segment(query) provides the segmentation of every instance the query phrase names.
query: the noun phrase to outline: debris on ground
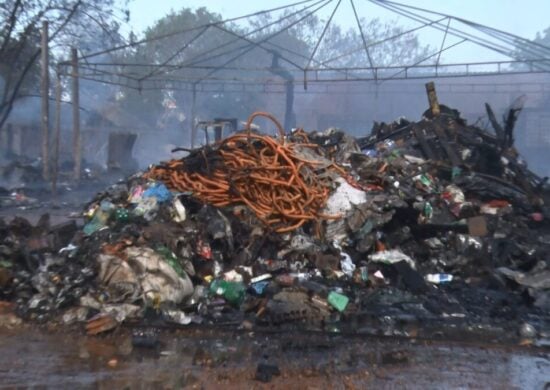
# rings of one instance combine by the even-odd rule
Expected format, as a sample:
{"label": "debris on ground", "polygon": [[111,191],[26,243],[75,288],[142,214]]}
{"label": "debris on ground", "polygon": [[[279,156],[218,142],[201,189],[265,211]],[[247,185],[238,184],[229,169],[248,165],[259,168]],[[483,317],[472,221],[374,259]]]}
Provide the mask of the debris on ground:
{"label": "debris on ground", "polygon": [[40,158],[32,159],[28,157],[15,155],[11,152],[8,157],[0,158],[0,210],[28,210],[45,209],[53,207],[58,208],[66,208],[72,206],[82,207],[82,199],[89,199],[89,194],[105,188],[109,184],[126,176],[125,171],[109,171],[97,164],[82,161],[80,180],[76,184],[73,179],[74,169],[74,164],[66,161],[60,164],[54,186],[51,180],[44,180],[43,175],[43,164]]}
{"label": "debris on ground", "polygon": [[[18,217],[8,223],[0,220],[0,299],[15,302],[19,317],[41,322],[61,319],[65,323],[82,323],[89,335],[106,332],[125,322],[181,326],[214,324],[252,329],[259,326],[404,335],[408,326],[427,324],[456,326],[501,327],[523,335],[548,335],[550,300],[550,210],[546,180],[532,174],[513,146],[513,127],[517,107],[502,128],[493,116],[494,133],[467,124],[454,109],[433,105],[419,122],[375,123],[370,136],[356,139],[337,129],[308,133],[301,129],[286,135],[274,117],[261,112],[251,116],[245,130],[213,144],[189,151],[185,157],[156,165],[106,189],[84,207],[86,222],[82,229],[73,224],[51,227],[46,216],[35,226]],[[277,138],[251,131],[252,120],[264,115],[275,123],[280,133]],[[265,365],[258,366],[257,380],[268,381],[279,371]],[[136,344],[148,344],[147,332],[135,338]]]}

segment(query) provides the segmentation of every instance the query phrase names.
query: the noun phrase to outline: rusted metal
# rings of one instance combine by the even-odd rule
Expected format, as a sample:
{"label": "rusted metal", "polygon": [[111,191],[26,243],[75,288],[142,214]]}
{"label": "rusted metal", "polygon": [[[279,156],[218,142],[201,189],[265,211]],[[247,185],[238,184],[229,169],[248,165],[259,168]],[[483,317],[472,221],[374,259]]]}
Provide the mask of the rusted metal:
{"label": "rusted metal", "polygon": [[87,321],[86,326],[86,333],[89,335],[96,335],[116,328],[119,324],[111,315],[105,314],[100,314],[96,316]]}

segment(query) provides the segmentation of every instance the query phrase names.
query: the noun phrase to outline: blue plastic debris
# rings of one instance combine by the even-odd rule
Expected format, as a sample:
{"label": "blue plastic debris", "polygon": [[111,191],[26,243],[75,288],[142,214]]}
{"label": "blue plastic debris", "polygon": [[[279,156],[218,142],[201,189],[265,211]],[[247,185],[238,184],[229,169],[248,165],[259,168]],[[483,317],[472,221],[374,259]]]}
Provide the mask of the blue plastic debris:
{"label": "blue plastic debris", "polygon": [[269,281],[259,281],[261,282],[257,282],[250,285],[250,287],[255,294],[258,295],[262,295],[265,289],[269,283]]}
{"label": "blue plastic debris", "polygon": [[369,157],[373,158],[378,157],[378,152],[374,149],[365,149],[364,151],[363,149],[363,154]]}
{"label": "blue plastic debris", "polygon": [[172,194],[168,188],[162,183],[158,183],[148,188],[148,189],[143,192],[143,197],[147,198],[150,197],[156,198],[159,203],[168,201],[172,199]]}

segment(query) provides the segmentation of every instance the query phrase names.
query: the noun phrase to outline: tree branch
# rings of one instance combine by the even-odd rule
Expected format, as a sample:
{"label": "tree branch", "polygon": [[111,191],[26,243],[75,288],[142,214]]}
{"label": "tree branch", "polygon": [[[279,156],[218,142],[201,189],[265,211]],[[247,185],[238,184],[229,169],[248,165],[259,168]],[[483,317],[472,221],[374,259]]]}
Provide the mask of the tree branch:
{"label": "tree branch", "polygon": [[[25,66],[23,71],[20,75],[8,100],[3,102],[2,108],[0,111],[0,129],[4,125],[13,108],[14,102],[28,73],[36,60],[37,60],[41,53],[41,49],[38,49],[31,57]],[[50,37],[50,41],[63,30],[73,17],[83,0],[78,0],[74,5],[63,22]],[[44,15],[48,9],[44,9],[38,14]]]}
{"label": "tree branch", "polygon": [[0,49],[0,54],[4,53],[4,51],[7,47],[11,39],[11,35],[14,29],[17,20],[16,15],[17,11],[21,4],[21,0],[17,0],[14,5],[11,13],[10,14],[9,19],[8,17],[9,22],[5,38]]}

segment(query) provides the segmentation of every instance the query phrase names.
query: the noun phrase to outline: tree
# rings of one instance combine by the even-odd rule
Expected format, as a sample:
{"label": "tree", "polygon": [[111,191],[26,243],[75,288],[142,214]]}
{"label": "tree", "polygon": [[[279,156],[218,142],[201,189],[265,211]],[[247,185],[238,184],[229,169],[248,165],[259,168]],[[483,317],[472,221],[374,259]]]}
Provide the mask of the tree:
{"label": "tree", "polygon": [[528,63],[520,63],[512,65],[517,69],[526,69],[532,66],[536,69],[549,71],[550,67],[550,61],[546,60],[550,57],[550,27],[541,32],[537,32],[536,37],[531,41],[536,45],[527,45],[520,40],[516,40],[514,55],[515,59],[524,61],[539,60],[536,64],[532,65]]}
{"label": "tree", "polygon": [[[41,53],[40,44],[40,28],[42,21],[48,20],[50,28],[49,41],[53,56],[61,56],[65,54],[61,49],[87,41],[91,42],[99,37],[93,33],[95,27],[111,36],[115,36],[120,26],[117,13],[128,16],[123,9],[115,7],[115,0],[51,0],[47,1],[33,0],[4,0],[0,5],[0,64],[0,128],[4,125],[10,114],[17,99],[27,94],[36,93],[38,88],[38,61]],[[109,45],[109,40],[98,40],[105,45]],[[105,11],[113,8],[115,11]]]}
{"label": "tree", "polygon": [[[185,8],[164,17],[145,32],[145,43],[123,54],[124,62],[151,64],[151,68],[142,69],[138,78],[145,83],[156,80],[165,86],[164,92],[125,91],[121,103],[137,115],[158,117],[163,111],[162,103],[167,97],[179,107],[190,108],[190,92],[180,92],[174,87],[176,79],[190,84],[218,80],[229,83],[233,80],[253,80],[257,74],[277,80],[285,74],[287,81],[296,75],[300,77],[305,66],[324,29],[326,22],[314,15],[304,18],[302,14],[291,11],[282,14],[283,20],[274,17],[270,14],[262,14],[249,20],[248,24],[227,23],[219,24],[222,17],[203,8],[195,10]],[[420,45],[417,36],[392,23],[383,23],[377,19],[368,22],[361,18],[361,28],[370,46],[369,53],[374,66],[384,66],[415,62],[427,57],[429,47]],[[322,68],[327,60],[327,67],[369,67],[360,31],[355,27],[346,29],[332,23],[326,31],[310,66]],[[216,92],[207,96],[203,95],[199,100],[198,111],[208,118],[219,116],[236,116],[242,119],[254,110],[263,106],[261,94],[250,92],[240,94]],[[181,34],[182,25],[189,31]],[[272,69],[276,61],[278,69]],[[396,35],[396,39],[386,39]],[[130,68],[119,70],[128,72]],[[167,38],[154,39],[163,36]]]}
{"label": "tree", "polygon": [[[314,62],[309,66],[321,68],[325,65],[331,67],[368,67],[370,64],[364,48],[361,31],[365,39],[373,65],[380,67],[415,63],[427,57],[431,47],[421,45],[416,34],[406,32],[404,28],[391,21],[383,23],[378,17],[369,21],[360,17],[361,32],[356,25],[346,28],[331,22],[319,44],[318,50],[313,58]],[[307,19],[291,26],[288,30],[274,38],[272,42],[291,50],[285,50],[290,58],[303,66],[307,65],[307,58],[312,51],[321,37],[327,21],[320,19],[317,15],[313,15]],[[283,25],[289,25],[298,20],[298,14],[281,23],[277,23],[267,30],[262,30],[262,35],[271,35]],[[256,28],[270,23],[274,20],[269,13],[254,20],[251,25]],[[291,51],[302,55],[291,54]]]}
{"label": "tree", "polygon": [[[192,83],[197,82],[205,72],[201,67],[215,66],[227,60],[232,54],[216,56],[221,52],[233,46],[227,46],[234,37],[214,25],[222,20],[221,15],[210,12],[205,7],[194,10],[185,7],[178,11],[173,11],[158,21],[144,32],[144,44],[119,55],[119,62],[134,64],[150,64],[150,67],[141,67],[136,77],[144,83],[159,80],[166,89],[150,91],[124,90],[120,104],[143,122],[155,126],[166,110],[166,102],[186,111],[189,117],[192,95],[190,91]],[[198,111],[205,113],[215,112],[219,116],[240,114],[238,107],[242,107],[242,97],[220,93],[214,96],[202,97],[198,103]],[[243,29],[235,24],[224,24],[223,28],[233,32],[243,33]],[[175,87],[180,81],[189,82],[188,91],[183,91]],[[118,69],[122,72],[138,72],[131,67]],[[231,113],[223,110],[222,106],[231,108]],[[160,36],[168,36],[164,40],[155,40]],[[183,25],[189,31],[181,33]]]}

